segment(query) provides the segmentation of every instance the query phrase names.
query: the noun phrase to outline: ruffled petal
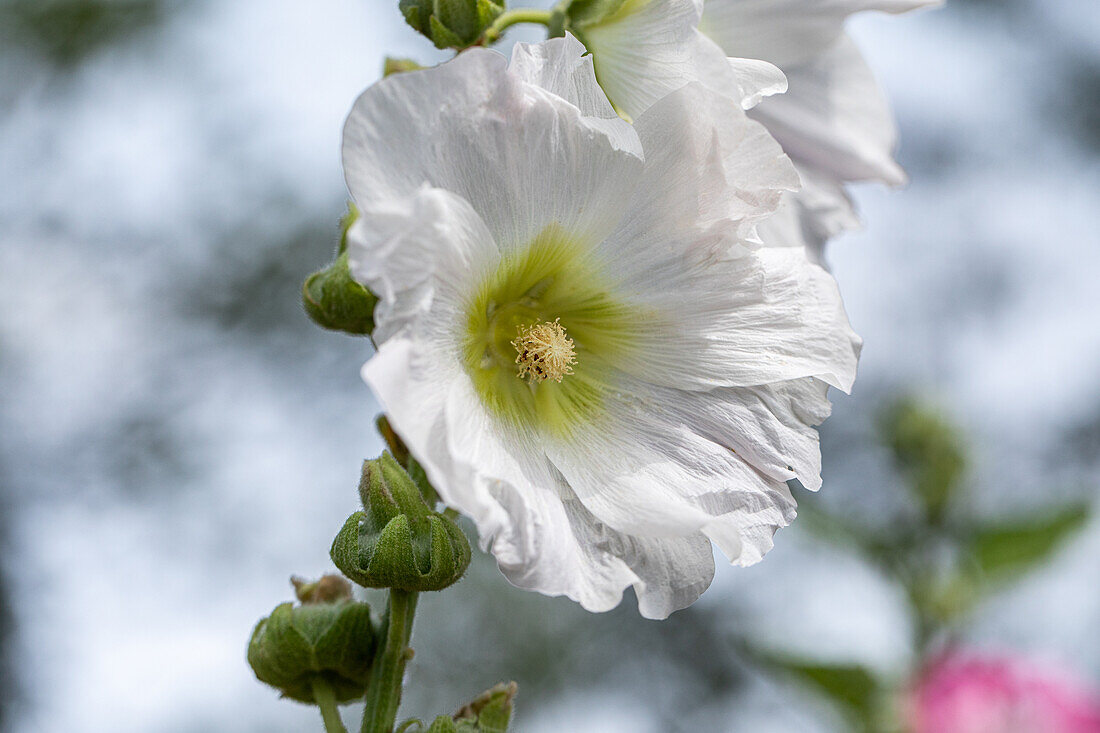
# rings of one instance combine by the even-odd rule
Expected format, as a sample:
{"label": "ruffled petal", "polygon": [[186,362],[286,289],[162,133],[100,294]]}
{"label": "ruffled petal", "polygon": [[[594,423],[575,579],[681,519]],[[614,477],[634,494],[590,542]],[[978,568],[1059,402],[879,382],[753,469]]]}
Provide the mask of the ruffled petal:
{"label": "ruffled petal", "polygon": [[843,25],[848,16],[856,12],[874,10],[896,13],[942,4],[942,0],[706,0],[704,13],[699,28],[718,43],[727,55],[758,59],[769,61],[789,73],[793,67],[812,59],[832,45],[843,32]]}
{"label": "ruffled petal", "polygon": [[797,165],[803,185],[800,191],[785,195],[776,213],[758,225],[758,235],[767,246],[788,246],[805,247],[810,261],[824,267],[824,244],[830,239],[846,231],[858,229],[861,225],[853,205],[842,184],[822,173],[804,165]]}
{"label": "ruffled petal", "polygon": [[[598,241],[608,234],[624,211],[635,173],[641,166],[641,148],[626,122],[585,115],[577,106],[508,70],[504,57],[493,51],[473,49],[436,68],[391,76],[370,87],[357,101],[345,125],[343,148],[344,167],[349,190],[361,209],[381,200],[410,197],[423,183],[450,191],[467,200],[485,223],[501,250],[524,246],[547,225],[555,223],[577,237]],[[571,50],[579,56],[580,48],[574,44]]]}
{"label": "ruffled petal", "polygon": [[[741,425],[713,410],[699,419],[684,415],[689,408],[678,408],[675,394],[652,389],[644,382],[628,379],[616,386],[622,391],[609,406],[605,419],[571,441],[546,441],[546,452],[583,504],[596,518],[624,534],[657,538],[689,537],[700,531],[715,541],[732,562],[751,565],[770,549],[774,532],[794,519],[795,503],[785,482],[756,468],[726,442],[722,434],[753,427],[741,440],[773,439],[767,430],[787,431],[780,418],[772,417],[758,423],[750,395],[741,395],[742,402],[727,401],[726,408],[742,419]],[[782,401],[785,397],[762,393],[757,399]]]}
{"label": "ruffled petal", "polygon": [[787,94],[767,100],[753,110],[752,115],[765,124],[793,159],[828,173],[839,180],[880,180],[892,185],[900,185],[906,181],[904,172],[893,159],[897,132],[888,104],[871,71],[852,41],[844,35],[809,63],[787,70],[789,86]]}
{"label": "ruffled petal", "polygon": [[692,390],[726,386],[754,386],[812,376],[847,392],[854,381],[861,341],[850,327],[835,280],[824,269],[811,263],[801,248],[769,247],[720,261],[696,261],[679,272],[655,278],[646,289],[640,284],[634,300],[658,314],[645,342],[644,357],[623,361],[622,369],[658,384]]}
{"label": "ruffled petal", "polygon": [[806,489],[817,490],[821,485],[821,461],[818,435],[814,427],[822,423],[832,411],[827,396],[828,387],[823,381],[810,378],[750,388],[722,388],[704,392],[658,392],[670,418],[691,426],[696,433],[735,452],[756,469],[775,481],[799,480]]}
{"label": "ruffled petal", "polygon": [[619,120],[605,93],[596,80],[592,59],[583,45],[571,33],[565,36],[534,44],[517,43],[513,49],[509,70],[528,83],[538,86],[564,99],[577,107],[584,116],[597,118]]}

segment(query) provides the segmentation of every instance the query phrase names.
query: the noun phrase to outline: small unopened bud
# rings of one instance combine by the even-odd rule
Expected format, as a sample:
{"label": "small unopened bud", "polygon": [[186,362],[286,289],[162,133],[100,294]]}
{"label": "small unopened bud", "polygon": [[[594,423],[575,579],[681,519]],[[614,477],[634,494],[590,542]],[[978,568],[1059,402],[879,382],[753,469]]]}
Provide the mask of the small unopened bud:
{"label": "small unopened bud", "polygon": [[408,24],[431,40],[437,48],[444,49],[448,48],[463,49],[478,43],[485,31],[504,10],[504,6],[490,0],[400,0],[399,7]]}
{"label": "small unopened bud", "polygon": [[248,662],[259,680],[281,691],[283,696],[305,703],[313,703],[313,680],[322,677],[333,690],[338,702],[346,702],[362,696],[365,692],[375,647],[375,633],[368,604],[351,600],[348,583],[337,576],[327,576],[312,584],[298,579],[293,580],[302,606],[287,602],[278,606],[254,628],[247,652]]}
{"label": "small unopened bud", "polygon": [[392,588],[408,591],[425,591],[440,590],[458,581],[470,563],[470,548],[466,537],[453,521],[434,511],[426,504],[416,483],[388,452],[377,459],[365,462],[359,489],[365,510],[352,515],[336,537],[331,550],[332,560],[348,578],[365,587]]}
{"label": "small unopened bud", "polygon": [[370,335],[374,328],[373,314],[378,298],[361,284],[352,278],[349,268],[347,249],[347,232],[358,216],[358,210],[350,204],[348,214],[343,218],[340,245],[336,260],[327,267],[312,274],[304,282],[302,290],[303,305],[307,313],[314,322],[326,329],[342,331],[356,335]]}
{"label": "small unopened bud", "polygon": [[317,603],[334,603],[339,601],[352,599],[352,590],[350,584],[343,577],[333,574],[324,575],[320,580],[310,582],[296,576],[291,577],[291,582],[295,589],[296,596],[302,604]]}
{"label": "small unopened bud", "polygon": [[513,711],[513,701],[518,688],[515,682],[500,684],[483,693],[470,703],[462,707],[452,716],[440,716],[434,720],[427,733],[506,733]]}

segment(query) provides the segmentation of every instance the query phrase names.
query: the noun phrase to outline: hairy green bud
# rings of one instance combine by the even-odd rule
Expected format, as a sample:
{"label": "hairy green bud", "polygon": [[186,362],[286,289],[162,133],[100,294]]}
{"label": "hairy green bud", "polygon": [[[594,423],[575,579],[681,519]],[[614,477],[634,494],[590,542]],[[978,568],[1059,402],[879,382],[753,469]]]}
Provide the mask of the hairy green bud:
{"label": "hairy green bud", "polygon": [[332,560],[348,578],[365,587],[393,588],[411,592],[440,590],[458,581],[469,565],[471,552],[466,537],[455,523],[443,515],[435,512],[425,503],[418,485],[387,451],[380,458],[364,462],[359,489],[365,511],[353,513],[335,538],[331,551]]}
{"label": "hairy green bud", "polygon": [[399,7],[409,25],[432,41],[437,48],[444,49],[448,48],[463,49],[478,43],[485,31],[504,10],[503,5],[489,0],[400,0]]}
{"label": "hairy green bud", "polygon": [[257,678],[280,691],[283,696],[305,703],[314,703],[313,682],[318,677],[331,687],[338,702],[346,702],[360,697],[365,693],[376,642],[369,605],[352,600],[350,585],[339,576],[331,575],[311,584],[294,579],[301,606],[288,602],[277,606],[268,617],[261,619],[254,629],[248,646],[247,659]]}

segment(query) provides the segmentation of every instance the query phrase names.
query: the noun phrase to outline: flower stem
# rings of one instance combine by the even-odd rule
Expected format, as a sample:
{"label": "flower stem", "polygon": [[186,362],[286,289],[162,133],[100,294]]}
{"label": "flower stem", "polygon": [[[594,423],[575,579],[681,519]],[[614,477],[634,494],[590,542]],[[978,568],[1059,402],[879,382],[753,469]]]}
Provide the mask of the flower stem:
{"label": "flower stem", "polygon": [[490,27],[486,29],[483,35],[483,41],[485,45],[491,44],[499,39],[504,30],[512,25],[520,23],[535,23],[549,26],[552,14],[549,10],[521,8],[506,11],[496,18]]}
{"label": "flower stem", "polygon": [[389,603],[384,623],[384,646],[376,656],[372,666],[361,729],[361,733],[392,733],[401,697],[403,676],[407,661],[412,655],[412,650],[408,647],[418,593],[391,589]]}
{"label": "flower stem", "polygon": [[320,710],[326,733],[348,733],[339,714],[335,694],[330,684],[322,676],[315,676],[312,681],[312,689],[315,702]]}

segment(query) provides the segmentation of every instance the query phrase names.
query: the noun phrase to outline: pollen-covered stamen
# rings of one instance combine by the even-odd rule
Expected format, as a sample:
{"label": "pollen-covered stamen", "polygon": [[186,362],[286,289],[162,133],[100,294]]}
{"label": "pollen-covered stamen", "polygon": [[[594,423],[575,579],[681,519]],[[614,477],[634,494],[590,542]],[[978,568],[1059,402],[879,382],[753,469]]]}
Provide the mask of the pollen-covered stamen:
{"label": "pollen-covered stamen", "polygon": [[511,342],[517,352],[516,362],[519,366],[518,376],[537,383],[550,379],[560,382],[564,376],[573,373],[572,365],[576,360],[573,341],[567,337],[564,329],[557,320],[553,322],[546,322],[519,329],[519,336]]}

